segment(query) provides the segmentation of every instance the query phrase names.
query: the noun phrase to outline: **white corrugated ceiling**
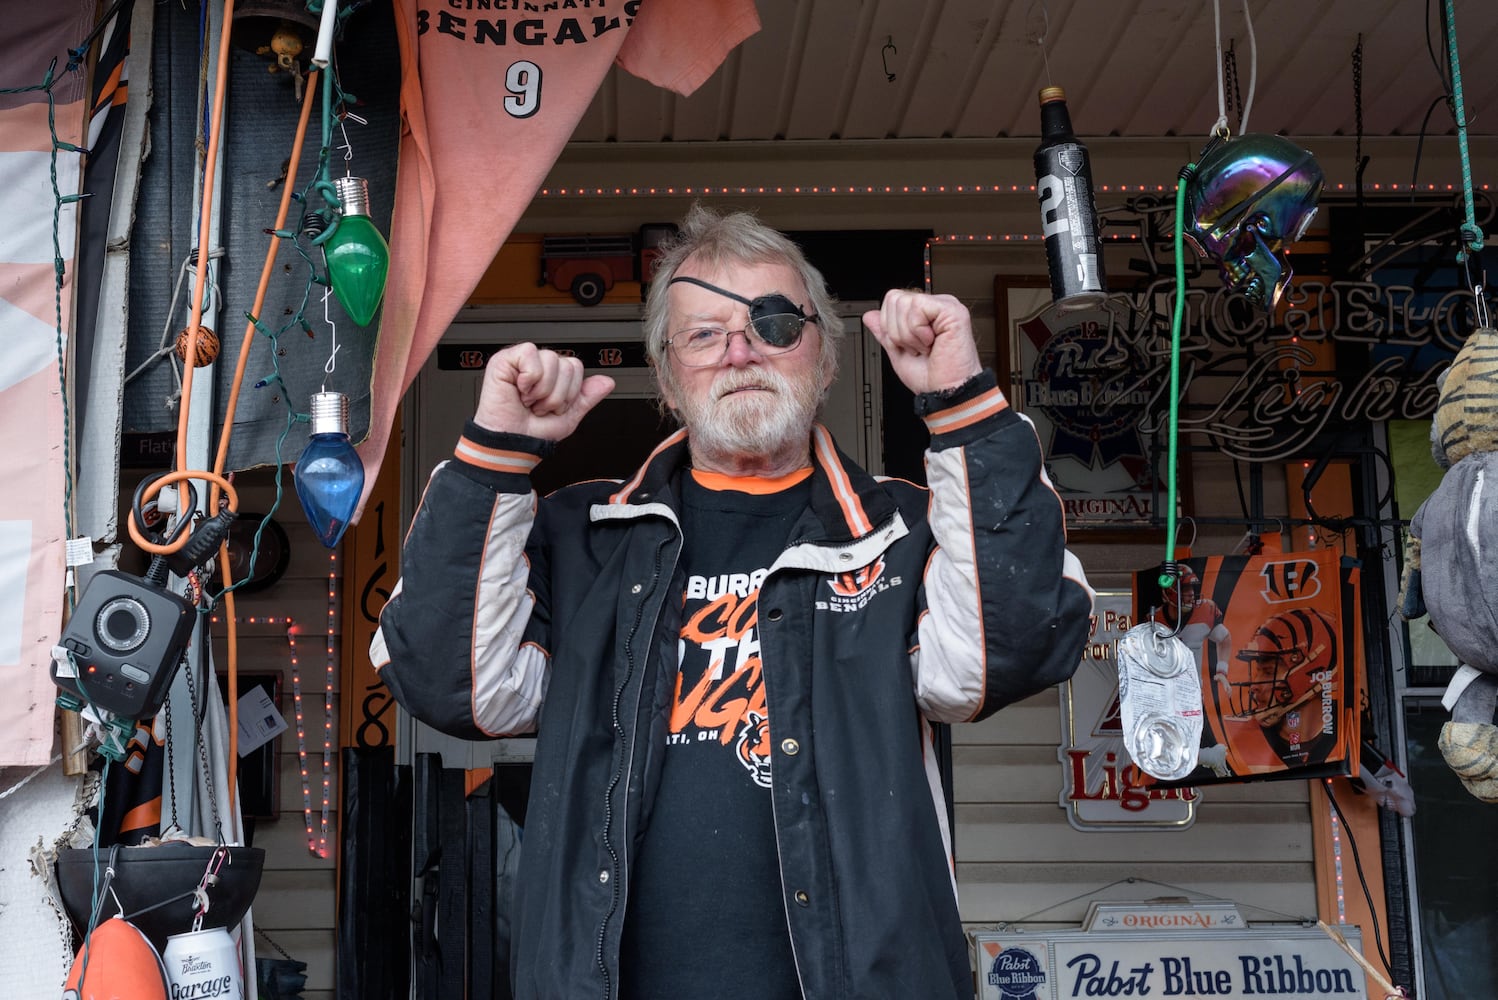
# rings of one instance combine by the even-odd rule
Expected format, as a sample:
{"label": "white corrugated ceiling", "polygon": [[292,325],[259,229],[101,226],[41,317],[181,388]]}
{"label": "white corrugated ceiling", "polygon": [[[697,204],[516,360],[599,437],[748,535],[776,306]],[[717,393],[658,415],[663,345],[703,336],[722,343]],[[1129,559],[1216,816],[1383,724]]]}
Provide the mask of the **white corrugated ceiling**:
{"label": "white corrugated ceiling", "polygon": [[[1219,116],[1213,2],[1205,0],[758,0],[763,29],[743,44],[697,93],[682,99],[614,69],[575,134],[575,143],[1030,137],[1038,133],[1037,91],[1049,81],[1066,88],[1075,127],[1081,136],[1206,136]],[[1257,85],[1253,88],[1249,130],[1299,136],[1356,135],[1358,124],[1354,95],[1354,52],[1361,36],[1362,129],[1365,136],[1416,136],[1429,112],[1427,135],[1454,134],[1453,115],[1444,102],[1448,61],[1441,31],[1442,0],[1251,0],[1249,6],[1257,47]],[[1455,0],[1455,23],[1469,132],[1493,136],[1498,123],[1498,0]],[[1250,99],[1251,47],[1242,0],[1221,0],[1221,45],[1236,67],[1236,88],[1229,84],[1229,123],[1238,132],[1238,110]]]}

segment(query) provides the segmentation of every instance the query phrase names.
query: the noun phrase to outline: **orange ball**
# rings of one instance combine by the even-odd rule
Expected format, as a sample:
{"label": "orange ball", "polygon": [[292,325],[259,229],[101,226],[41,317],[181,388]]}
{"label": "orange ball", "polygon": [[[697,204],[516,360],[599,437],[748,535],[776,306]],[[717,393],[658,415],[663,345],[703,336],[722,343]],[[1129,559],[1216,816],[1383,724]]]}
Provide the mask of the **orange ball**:
{"label": "orange ball", "polygon": [[74,961],[63,996],[69,1000],[168,1000],[167,972],[159,955],[139,928],[116,915],[97,926]]}
{"label": "orange ball", "polygon": [[[199,325],[195,350],[194,367],[202,367],[213,363],[217,358],[220,348],[219,339],[211,328]],[[185,327],[177,335],[175,343],[175,352],[179,359],[185,361],[189,332]]]}

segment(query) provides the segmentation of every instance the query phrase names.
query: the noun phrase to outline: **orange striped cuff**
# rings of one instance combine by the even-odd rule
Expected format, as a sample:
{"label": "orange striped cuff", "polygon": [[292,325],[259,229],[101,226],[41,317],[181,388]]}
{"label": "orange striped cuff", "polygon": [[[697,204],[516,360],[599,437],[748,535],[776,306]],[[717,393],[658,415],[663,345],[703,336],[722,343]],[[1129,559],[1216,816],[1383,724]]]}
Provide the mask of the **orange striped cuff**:
{"label": "orange striped cuff", "polygon": [[932,436],[964,428],[1001,412],[1009,405],[1001,389],[996,387],[952,407],[934,412],[922,418]]}
{"label": "orange striped cuff", "polygon": [[461,436],[455,449],[455,458],[474,466],[495,472],[527,475],[540,463],[541,457],[530,453],[487,447],[466,436]]}

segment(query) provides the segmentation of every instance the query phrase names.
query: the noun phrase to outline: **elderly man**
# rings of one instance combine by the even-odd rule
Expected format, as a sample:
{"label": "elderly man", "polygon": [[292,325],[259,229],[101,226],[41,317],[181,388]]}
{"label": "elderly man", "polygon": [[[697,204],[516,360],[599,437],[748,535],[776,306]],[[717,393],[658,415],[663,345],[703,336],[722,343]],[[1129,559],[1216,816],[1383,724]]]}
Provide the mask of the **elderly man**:
{"label": "elderly man", "polygon": [[865,319],[930,427],[929,489],[872,478],[841,453],[815,416],[835,376],[839,324],[823,279],[791,241],[748,216],[696,209],[659,262],[645,310],[645,334],[663,402],[682,423],[627,482],[578,483],[537,502],[527,474],[614,386],[606,376],[585,377],[580,362],[522,343],[495,354],[455,457],[435,471],[406,541],[403,578],[386,607],[370,654],[396,698],[419,719],[466,738],[538,733],[513,919],[512,987],[522,1000],[966,998],[975,990],[955,895],[950,839],[929,724],[975,720],[1070,676],[1087,635],[1092,591],[1065,545],[1061,505],[1044,478],[1037,438],[980,364],[967,311],[955,298],[894,290]]}

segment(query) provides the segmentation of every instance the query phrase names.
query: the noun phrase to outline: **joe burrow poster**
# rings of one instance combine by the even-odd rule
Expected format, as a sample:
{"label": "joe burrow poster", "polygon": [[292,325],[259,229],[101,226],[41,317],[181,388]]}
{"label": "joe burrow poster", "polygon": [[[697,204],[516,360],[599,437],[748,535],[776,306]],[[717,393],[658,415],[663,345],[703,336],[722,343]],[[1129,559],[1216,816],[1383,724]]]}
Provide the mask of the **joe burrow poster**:
{"label": "joe burrow poster", "polygon": [[1359,743],[1357,706],[1363,653],[1356,563],[1330,550],[1186,559],[1177,585],[1161,588],[1158,567],[1135,573],[1134,592],[1136,621],[1154,620],[1174,629],[1199,663],[1204,721],[1199,767],[1170,785],[1199,785],[1252,779],[1307,778],[1346,775],[1356,768]]}

